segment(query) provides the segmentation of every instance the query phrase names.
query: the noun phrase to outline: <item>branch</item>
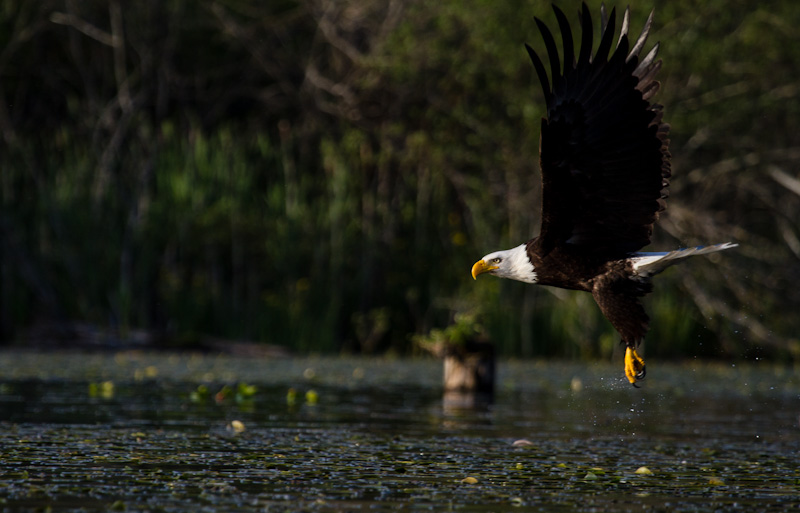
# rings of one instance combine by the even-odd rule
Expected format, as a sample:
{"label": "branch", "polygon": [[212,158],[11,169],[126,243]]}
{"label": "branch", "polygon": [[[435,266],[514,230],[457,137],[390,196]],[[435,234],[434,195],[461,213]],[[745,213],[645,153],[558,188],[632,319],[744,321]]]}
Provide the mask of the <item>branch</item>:
{"label": "branch", "polygon": [[109,3],[109,11],[110,23],[112,31],[112,43],[114,59],[114,71],[117,84],[119,104],[122,112],[129,112],[132,108],[127,74],[127,70],[125,52],[125,41],[123,29],[122,15],[122,11],[119,0],[116,0]]}
{"label": "branch", "polygon": [[259,44],[250,31],[240,25],[233,17],[229,16],[225,8],[218,3],[214,2],[210,6],[210,10],[220,22],[223,32],[239,42],[250,54],[262,69],[277,82],[284,94],[291,95],[296,91],[293,85],[286,77],[287,71],[275,57],[275,48],[265,49],[263,44]]}
{"label": "branch", "polygon": [[783,186],[790,191],[800,196],[800,180],[789,175],[776,166],[771,166],[768,172],[776,182]]}
{"label": "branch", "polygon": [[337,34],[335,25],[328,19],[327,13],[317,22],[320,30],[329,44],[339,50],[351,60],[354,62],[358,62],[363,58],[363,54],[354,46]]}
{"label": "branch", "polygon": [[57,24],[70,26],[87,36],[107,46],[113,47],[118,43],[113,35],[108,33],[78,17],[72,14],[57,12],[53,12],[50,17],[50,21]]}
{"label": "branch", "polygon": [[349,105],[354,105],[356,101],[356,96],[346,84],[342,83],[336,83],[320,74],[316,67],[313,63],[309,63],[309,65],[306,69],[305,79],[318,89],[323,90],[333,95],[341,98]]}

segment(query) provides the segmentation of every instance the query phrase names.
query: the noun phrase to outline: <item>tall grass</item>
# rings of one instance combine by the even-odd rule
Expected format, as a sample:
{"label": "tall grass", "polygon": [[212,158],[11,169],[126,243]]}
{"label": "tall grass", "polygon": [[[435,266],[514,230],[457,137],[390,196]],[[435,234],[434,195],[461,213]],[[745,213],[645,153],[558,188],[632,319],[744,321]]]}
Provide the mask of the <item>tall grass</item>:
{"label": "tall grass", "polygon": [[[486,278],[474,283],[469,274],[470,264],[498,241],[494,228],[476,223],[470,229],[462,224],[443,177],[429,166],[399,173],[386,150],[371,148],[365,135],[353,130],[342,141],[320,140],[321,170],[298,169],[294,153],[266,135],[225,127],[208,134],[198,129],[178,130],[167,122],[152,133],[159,135],[127,148],[117,162],[109,185],[100,188],[96,160],[82,142],[62,133],[51,152],[21,146],[3,156],[3,211],[7,240],[4,273],[3,301],[13,328],[20,330],[47,316],[116,328],[123,335],[133,329],[150,329],[172,345],[192,344],[203,336],[263,341],[307,352],[410,350],[410,335],[446,325],[456,312],[473,312],[487,326],[501,354],[593,358],[611,356],[617,339],[588,294],[549,290]],[[656,353],[677,355],[704,332],[677,299],[677,291],[668,278],[651,302]],[[489,207],[472,200],[475,213]],[[16,274],[23,260],[30,272]],[[425,143],[410,141],[423,152]]]}

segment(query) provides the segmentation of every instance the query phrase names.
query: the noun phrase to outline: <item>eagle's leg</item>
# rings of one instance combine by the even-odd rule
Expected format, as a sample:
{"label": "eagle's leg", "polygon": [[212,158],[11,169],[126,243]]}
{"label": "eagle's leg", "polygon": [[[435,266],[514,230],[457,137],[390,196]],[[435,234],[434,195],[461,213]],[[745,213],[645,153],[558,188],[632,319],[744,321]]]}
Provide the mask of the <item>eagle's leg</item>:
{"label": "eagle's leg", "polygon": [[625,368],[625,374],[629,382],[636,388],[636,381],[644,379],[646,374],[646,369],[644,360],[639,356],[633,344],[628,343],[626,349],[624,362]]}

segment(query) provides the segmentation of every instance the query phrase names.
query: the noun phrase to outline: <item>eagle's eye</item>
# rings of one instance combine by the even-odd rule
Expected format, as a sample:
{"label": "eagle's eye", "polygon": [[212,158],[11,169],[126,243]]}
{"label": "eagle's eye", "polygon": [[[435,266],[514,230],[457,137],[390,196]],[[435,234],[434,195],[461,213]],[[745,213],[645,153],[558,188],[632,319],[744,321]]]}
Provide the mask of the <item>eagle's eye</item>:
{"label": "eagle's eye", "polygon": [[498,264],[503,260],[499,257],[493,258],[491,262],[495,264]]}

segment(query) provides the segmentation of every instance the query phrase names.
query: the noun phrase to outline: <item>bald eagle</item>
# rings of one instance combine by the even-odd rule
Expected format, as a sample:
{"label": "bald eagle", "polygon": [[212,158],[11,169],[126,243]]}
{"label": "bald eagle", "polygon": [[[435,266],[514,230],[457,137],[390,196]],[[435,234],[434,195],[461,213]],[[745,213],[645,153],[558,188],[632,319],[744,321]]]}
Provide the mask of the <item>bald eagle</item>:
{"label": "bald eagle", "polygon": [[512,249],[489,253],[472,266],[472,278],[484,273],[529,283],[590,292],[606,318],[619,333],[626,348],[624,360],[625,375],[632,386],[645,377],[645,364],[636,350],[648,330],[649,320],[639,298],[652,291],[651,277],[686,257],[711,253],[737,246],[731,243],[656,253],[638,251],[650,243],[653,225],[666,205],[670,176],[669,125],[663,122],[663,106],[649,102],[661,85],[654,79],[662,64],[657,59],[658,43],[640,59],[653,19],[652,11],[639,37],[631,47],[628,39],[629,9],[625,11],[617,43],[609,58],[615,31],[615,8],[609,14],[601,7],[600,43],[592,56],[593,32],[591,16],[585,2],[580,13],[581,44],[575,58],[571,28],[564,13],[553,5],[563,42],[563,68],[553,35],[539,18],[535,19],[543,39],[550,65],[550,81],[541,59],[529,45],[525,45],[543,89],[547,111],[541,125],[540,154],[543,199],[540,235]]}

